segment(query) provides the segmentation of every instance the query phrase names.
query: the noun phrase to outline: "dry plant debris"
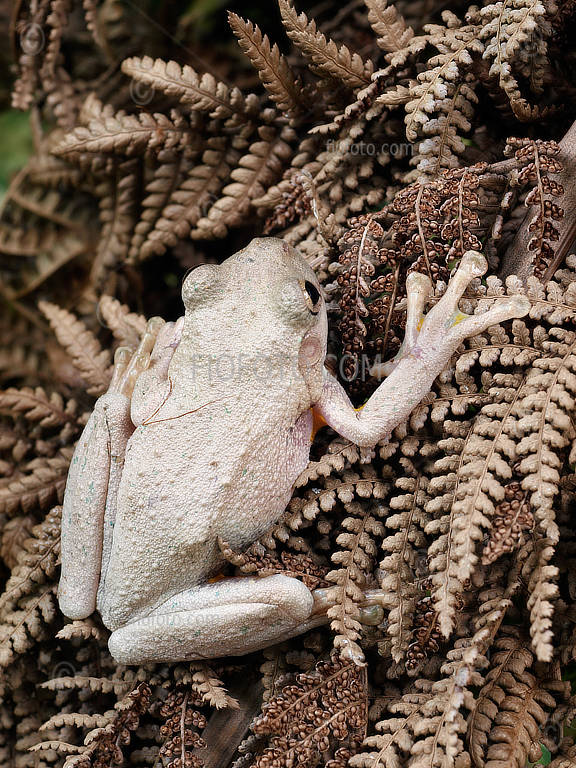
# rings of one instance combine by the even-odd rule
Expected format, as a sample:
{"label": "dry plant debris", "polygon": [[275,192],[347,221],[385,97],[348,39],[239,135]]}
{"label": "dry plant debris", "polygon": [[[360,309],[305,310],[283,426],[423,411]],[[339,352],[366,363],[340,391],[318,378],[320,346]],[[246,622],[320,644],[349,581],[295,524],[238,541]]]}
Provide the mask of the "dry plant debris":
{"label": "dry plant debris", "polygon": [[[0,553],[3,583],[0,598],[0,764],[17,768],[106,768],[113,765],[225,768],[210,737],[212,721],[237,740],[234,768],[485,768],[524,768],[549,753],[552,768],[576,767],[573,738],[576,598],[575,470],[576,332],[575,178],[574,1],[507,0],[475,6],[416,0],[372,0],[312,7],[281,0],[269,32],[240,2],[228,16],[231,29],[219,70],[210,57],[213,39],[191,39],[178,2],[157,20],[115,0],[36,0],[15,4],[11,30],[16,57],[12,104],[29,112],[36,150],[10,184],[0,210]],[[492,267],[489,278],[472,286],[461,303],[465,312],[483,312],[496,297],[523,292],[533,304],[528,317],[498,326],[465,342],[410,420],[370,454],[321,431],[283,519],[245,553],[219,542],[232,571],[263,575],[281,571],[330,592],[335,601],[328,626],[252,657],[205,663],[124,668],[111,659],[99,617],[67,623],[57,609],[60,507],[68,463],[96,396],[106,390],[116,347],[136,347],[148,313],[173,317],[178,285],[187,268],[227,256],[252,236],[270,232],[297,246],[314,265],[330,302],[330,359],[359,405],[378,383],[367,371],[396,352],[403,338],[406,276],[416,269],[435,281],[435,302],[465,250],[481,249]],[[251,711],[240,678],[260,697],[248,735],[225,729],[234,709]],[[368,588],[384,594],[378,620],[366,623],[361,597]],[[522,280],[505,268],[513,251],[517,268]]]}

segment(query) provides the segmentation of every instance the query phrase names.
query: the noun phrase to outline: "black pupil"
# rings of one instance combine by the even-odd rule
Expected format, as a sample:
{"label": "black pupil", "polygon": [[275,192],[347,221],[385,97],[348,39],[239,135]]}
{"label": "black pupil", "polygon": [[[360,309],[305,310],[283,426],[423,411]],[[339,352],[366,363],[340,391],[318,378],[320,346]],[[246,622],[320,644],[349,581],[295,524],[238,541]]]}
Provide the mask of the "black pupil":
{"label": "black pupil", "polygon": [[305,289],[312,302],[313,306],[316,305],[320,298],[320,294],[317,288],[310,281],[305,281]]}

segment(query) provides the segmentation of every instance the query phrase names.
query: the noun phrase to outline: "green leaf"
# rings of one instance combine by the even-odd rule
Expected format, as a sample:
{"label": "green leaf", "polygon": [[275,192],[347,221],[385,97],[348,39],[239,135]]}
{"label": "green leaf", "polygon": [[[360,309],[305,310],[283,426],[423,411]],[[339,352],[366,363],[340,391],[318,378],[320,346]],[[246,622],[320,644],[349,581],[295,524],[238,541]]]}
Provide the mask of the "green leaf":
{"label": "green leaf", "polygon": [[7,110],[0,113],[0,133],[2,140],[0,147],[0,198],[4,195],[9,185],[11,176],[23,166],[33,151],[33,145],[28,114],[17,110]]}

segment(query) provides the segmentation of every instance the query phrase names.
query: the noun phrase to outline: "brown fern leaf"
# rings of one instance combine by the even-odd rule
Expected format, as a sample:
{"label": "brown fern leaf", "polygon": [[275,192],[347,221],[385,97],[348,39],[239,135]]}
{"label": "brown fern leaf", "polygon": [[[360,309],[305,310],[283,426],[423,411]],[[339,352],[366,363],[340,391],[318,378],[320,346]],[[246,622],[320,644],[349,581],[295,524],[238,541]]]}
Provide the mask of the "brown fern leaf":
{"label": "brown fern leaf", "polygon": [[247,154],[240,158],[238,165],[230,174],[232,182],[223,188],[222,195],[210,208],[204,217],[197,222],[196,229],[190,234],[194,239],[224,237],[229,227],[238,226],[244,221],[254,199],[261,196],[265,188],[280,177],[283,166],[292,155],[292,149],[289,143],[294,137],[292,129],[286,126],[279,131],[271,126],[262,126],[258,131],[258,141],[252,143]]}
{"label": "brown fern leaf", "polygon": [[59,507],[49,512],[42,523],[31,528],[29,537],[22,543],[16,562],[4,591],[0,597],[0,617],[5,617],[7,613],[14,610],[19,600],[25,595],[30,593],[36,586],[52,582],[56,575],[60,552],[60,539],[59,535],[60,515]]}
{"label": "brown fern leaf", "polygon": [[43,59],[42,52],[44,47],[46,35],[47,19],[50,9],[50,2],[34,3],[29,10],[29,17],[16,20],[15,31],[18,35],[21,50],[18,61],[19,76],[14,85],[12,95],[12,106],[17,109],[25,110],[30,108],[33,103],[36,90],[39,84],[41,64]]}
{"label": "brown fern leaf", "polygon": [[88,393],[98,396],[102,394],[107,390],[111,375],[110,358],[110,352],[102,349],[100,344],[94,335],[71,313],[55,305],[42,301],[38,306],[48,319],[59,342],[69,355],[74,365],[86,383]]}
{"label": "brown fern leaf", "polygon": [[217,80],[209,73],[199,76],[191,66],[182,66],[173,61],[164,61],[146,56],[142,58],[133,57],[122,61],[122,71],[133,79],[170,96],[175,96],[185,105],[197,110],[209,113],[212,118],[234,118],[243,121],[257,116],[260,100],[254,95],[244,96],[238,88],[229,86]]}
{"label": "brown fern leaf", "polygon": [[568,686],[557,679],[539,679],[529,669],[533,661],[533,656],[526,648],[526,640],[512,631],[496,642],[497,651],[492,658],[490,670],[476,703],[476,708],[469,719],[469,737],[474,766],[490,768],[524,768],[527,760],[537,761],[542,753],[538,737],[539,731],[547,722],[550,710],[555,710],[562,698],[566,696]]}
{"label": "brown fern leaf", "polygon": [[313,672],[297,675],[295,684],[284,687],[281,693],[270,700],[264,705],[262,713],[253,723],[252,728],[256,735],[268,737],[268,744],[252,763],[253,768],[279,768],[296,760],[303,767],[315,765],[320,755],[328,750],[332,744],[336,748],[345,746],[353,753],[364,737],[367,713],[367,698],[365,670],[354,664],[347,664],[338,659],[319,663]]}
{"label": "brown fern leaf", "polygon": [[370,78],[373,72],[373,65],[371,61],[366,62],[356,53],[351,52],[345,45],[338,46],[335,42],[326,38],[317,28],[315,22],[308,19],[305,13],[298,14],[289,0],[278,0],[282,19],[290,38],[311,63],[311,68],[322,77],[328,77],[344,84],[353,89],[363,88],[370,83]]}
{"label": "brown fern leaf", "polygon": [[[434,121],[428,128],[428,134],[437,136],[438,163],[445,167],[457,166],[456,155],[461,154],[464,148],[456,130],[466,131],[470,129],[469,119],[475,99],[474,90],[474,78],[469,77],[474,55],[482,51],[482,45],[477,38],[477,31],[475,25],[463,25],[451,11],[443,11],[443,17],[447,27],[431,24],[426,26],[429,42],[438,47],[439,53],[430,59],[425,70],[418,75],[417,81],[410,90],[410,98],[406,105],[406,135],[409,141],[414,142],[425,128],[434,113],[439,112],[443,115],[438,122]],[[436,94],[443,94],[439,100]]]}
{"label": "brown fern leaf", "polygon": [[508,97],[512,109],[517,119],[525,121],[533,119],[542,113],[536,108],[532,107],[521,93],[515,70],[523,75],[526,71],[521,62],[531,58],[530,66],[532,83],[536,91],[541,88],[543,74],[546,63],[547,39],[551,35],[552,27],[548,17],[556,8],[555,3],[539,2],[532,0],[514,0],[507,2],[500,1],[489,4],[480,9],[471,9],[470,16],[478,26],[478,38],[486,45],[482,57],[490,62],[490,76],[498,79],[499,85]]}
{"label": "brown fern leaf", "polygon": [[201,768],[204,764],[204,760],[194,751],[207,747],[198,732],[205,728],[207,722],[205,716],[194,707],[203,703],[200,697],[189,690],[184,686],[180,685],[171,690],[166,700],[161,707],[160,714],[164,721],[161,731],[163,742],[158,755],[164,764],[175,767],[180,765],[192,768]]}
{"label": "brown fern leaf", "polygon": [[404,49],[415,35],[413,29],[407,24],[395,5],[388,5],[387,0],[364,0],[368,10],[368,19],[377,36],[377,44],[388,53],[393,53]]}
{"label": "brown fern leaf", "polygon": [[192,690],[201,697],[202,701],[217,709],[222,709],[226,708],[235,709],[239,709],[239,703],[226,690],[222,682],[212,669],[205,664],[199,663],[194,663],[190,665],[191,677],[190,682]]}
{"label": "brown fern leaf", "polygon": [[0,556],[6,565],[8,569],[12,570],[15,566],[33,527],[35,523],[34,518],[30,515],[23,515],[9,520],[5,525],[2,534],[0,544]]}
{"label": "brown fern leaf", "polygon": [[0,487],[0,512],[9,515],[13,515],[20,510],[26,514],[39,509],[43,511],[55,503],[62,503],[68,469],[73,454],[73,446],[64,446],[54,457],[48,458],[38,457],[25,464],[15,477],[4,479]]}
{"label": "brown fern leaf", "polygon": [[344,353],[342,366],[344,377],[350,381],[364,373],[361,369],[365,338],[367,331],[364,319],[370,314],[365,301],[370,298],[373,285],[369,282],[375,271],[374,263],[380,255],[379,246],[384,230],[371,215],[351,219],[348,223],[349,227],[339,242],[340,254],[338,262],[342,265],[337,280],[339,288],[339,303],[342,314],[339,327]]}
{"label": "brown fern leaf", "polygon": [[59,156],[78,161],[85,155],[97,155],[106,154],[130,157],[137,156],[147,152],[153,155],[164,149],[177,149],[181,151],[198,148],[200,142],[184,117],[174,109],[169,116],[159,113],[142,112],[137,115],[130,115],[120,111],[114,114],[103,108],[99,117],[92,116],[87,126],[78,126],[68,133],[54,151]]}
{"label": "brown fern leaf", "polygon": [[518,176],[519,183],[531,187],[524,204],[529,208],[534,207],[536,211],[529,224],[529,232],[533,233],[528,243],[528,249],[534,252],[533,272],[537,277],[541,278],[553,259],[555,252],[552,243],[559,238],[558,228],[553,224],[564,217],[564,210],[553,200],[563,195],[564,187],[550,176],[559,173],[563,167],[556,158],[560,151],[559,145],[555,142],[534,141],[512,138],[508,140],[506,154],[513,154],[519,160],[528,160],[528,164],[523,167]]}
{"label": "brown fern leaf", "polygon": [[224,557],[242,573],[249,573],[256,574],[260,577],[281,573],[300,579],[311,590],[321,586],[328,586],[326,579],[328,568],[320,565],[309,556],[301,553],[282,552],[279,556],[276,552],[267,552],[259,542],[251,546],[246,552],[240,553],[233,551],[227,543],[219,539],[218,543]]}
{"label": "brown fern leaf", "polygon": [[137,219],[137,210],[138,206],[137,193],[140,181],[140,164],[138,160],[126,160],[128,161],[114,163],[110,181],[98,185],[101,231],[91,270],[90,279],[91,285],[98,289],[104,282],[109,272],[127,259],[130,242]]}
{"label": "brown fern leaf", "polygon": [[328,600],[335,604],[328,609],[328,616],[331,620],[331,629],[335,632],[334,645],[343,660],[363,663],[364,655],[358,643],[361,627],[360,620],[360,605],[364,599],[364,591],[366,584],[366,575],[372,571],[375,557],[378,551],[377,541],[381,538],[384,531],[383,523],[379,520],[380,506],[351,501],[345,504],[346,516],[341,525],[342,532],[336,537],[336,543],[339,549],[331,555],[331,560],[338,567],[326,574],[326,580],[336,585],[328,590]]}
{"label": "brown fern leaf", "polygon": [[[416,466],[412,456],[402,456],[399,460],[401,468],[388,501],[391,513],[386,518],[387,535],[382,542],[382,548],[386,555],[380,564],[380,585],[386,597],[385,607],[389,610],[386,632],[390,640],[390,648],[393,660],[398,663],[402,660],[412,639],[415,611],[420,590],[417,584],[419,558],[417,552],[427,545],[424,529],[428,519],[424,510],[428,499],[427,488],[429,480],[426,472]],[[430,460],[438,448],[423,441],[414,448],[414,453],[425,457]]]}
{"label": "brown fern leaf", "polygon": [[[92,718],[92,722],[84,715],[69,714],[70,724],[92,728],[85,738],[84,747],[75,755],[67,760],[67,768],[84,768],[84,766],[94,766],[100,768],[116,763],[122,763],[124,759],[122,747],[130,744],[131,736],[138,726],[141,718],[148,710],[151,702],[152,694],[150,686],[145,682],[140,682],[136,687],[115,705],[115,712],[107,713],[103,716]],[[52,721],[53,725],[65,725],[60,723]],[[45,727],[50,727],[46,722]]]}
{"label": "brown fern leaf", "polygon": [[[201,237],[210,224],[206,219],[222,193],[226,181],[233,169],[237,176],[242,175],[238,166],[241,156],[237,148],[231,145],[227,138],[218,136],[208,138],[199,164],[195,164],[186,174],[178,188],[166,203],[152,229],[147,236],[140,251],[141,258],[145,258],[153,254],[163,253],[167,247],[172,247],[181,239],[190,236]],[[202,219],[203,229],[195,229]],[[249,205],[249,201],[245,201],[244,206]],[[135,230],[140,231],[140,223]],[[205,236],[211,236],[208,231]]]}
{"label": "brown fern leaf", "polygon": [[77,422],[77,405],[74,400],[69,400],[65,403],[63,398],[55,391],[49,395],[40,386],[34,389],[25,387],[21,389],[10,388],[0,392],[0,412],[11,414],[23,414],[28,421],[37,423],[42,427],[49,427]]}
{"label": "brown fern leaf", "polygon": [[490,669],[486,676],[484,684],[476,700],[474,708],[468,719],[468,741],[473,764],[478,768],[485,765],[489,734],[506,694],[503,685],[510,685],[510,680],[514,678],[521,678],[531,666],[533,662],[533,655],[528,648],[524,638],[516,632],[510,631],[505,635],[498,639],[495,646],[496,651],[491,658]]}
{"label": "brown fern leaf", "polygon": [[[195,167],[192,159],[185,154],[163,149],[158,155],[158,164],[146,184],[140,217],[131,234],[129,260],[133,263],[144,259],[163,251],[165,242],[172,245],[181,237],[185,237],[189,231],[178,225],[174,215],[169,219],[166,214],[182,206],[185,187],[190,173]],[[167,223],[164,217],[168,218]]]}
{"label": "brown fern leaf", "polygon": [[295,75],[275,44],[271,46],[268,37],[262,33],[258,26],[243,19],[235,13],[228,11],[228,18],[231,28],[238,39],[240,46],[255,68],[261,81],[280,110],[291,116],[297,114],[306,103],[301,82]]}
{"label": "brown fern leaf", "polygon": [[489,538],[484,546],[482,558],[482,564],[489,564],[522,545],[524,538],[524,533],[531,531],[534,525],[534,519],[529,505],[526,501],[526,493],[521,490],[519,483],[513,482],[506,485],[504,490],[505,498],[497,507],[493,518]]}
{"label": "brown fern leaf", "polygon": [[10,592],[3,596],[0,611],[0,666],[4,669],[13,662],[15,657],[24,653],[38,641],[44,639],[51,630],[51,625],[57,617],[55,576],[59,559],[60,525],[60,507],[56,507],[49,512],[43,522],[31,529],[32,536],[28,538],[18,558],[18,562],[9,581]]}
{"label": "brown fern leaf", "polygon": [[443,677],[436,682],[421,678],[409,687],[399,700],[393,700],[387,706],[388,714],[376,724],[377,735],[368,736],[362,745],[372,751],[361,752],[350,759],[351,768],[397,768],[402,765],[409,765],[415,768],[436,768],[469,764],[469,757],[462,740],[466,725],[461,709],[472,707],[474,699],[468,687],[479,683],[481,678],[474,668],[482,662],[475,639],[471,641],[459,641],[456,647],[448,653],[448,659],[443,665],[441,670]]}
{"label": "brown fern leaf", "polygon": [[560,754],[553,760],[549,764],[549,768],[576,768],[576,746],[571,737],[568,737],[563,740],[560,749]]}
{"label": "brown fern leaf", "polygon": [[127,306],[122,304],[111,296],[104,295],[100,300],[99,305],[99,311],[104,322],[111,331],[121,346],[126,346],[131,348],[135,348],[145,331],[146,325],[146,318],[142,315],[131,312]]}

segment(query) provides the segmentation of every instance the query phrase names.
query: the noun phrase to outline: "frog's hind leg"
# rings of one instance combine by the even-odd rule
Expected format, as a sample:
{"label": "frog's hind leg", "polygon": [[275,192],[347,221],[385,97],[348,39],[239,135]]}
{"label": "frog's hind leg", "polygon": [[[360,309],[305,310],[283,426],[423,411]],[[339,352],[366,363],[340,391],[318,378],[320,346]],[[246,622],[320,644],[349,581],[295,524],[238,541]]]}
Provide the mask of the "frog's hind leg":
{"label": "frog's hind leg", "polygon": [[90,615],[96,607],[99,584],[102,588],[108,561],[116,512],[116,496],[123,468],[126,445],[135,428],[130,416],[130,401],[136,378],[149,363],[149,354],[163,322],[157,318],[150,320],[136,353],[126,347],[116,350],[113,375],[107,392],[98,399],[76,447],[68,475],[62,513],[61,559],[62,565],[58,596],[61,610],[68,618],[81,619]]}
{"label": "frog's hind leg", "polygon": [[107,550],[112,533],[105,530],[109,520],[113,521],[115,510],[115,492],[121,475],[126,444],[134,429],[130,416],[130,398],[119,390],[131,358],[130,350],[123,348],[116,351],[114,371],[109,391],[99,398],[77,444],[69,470],[63,504],[61,532],[61,574],[58,594],[60,609],[70,619],[84,619],[95,610],[104,554]]}
{"label": "frog's hind leg", "polygon": [[110,637],[109,648],[114,658],[122,664],[139,664],[149,662],[171,662],[233,655],[243,655],[282,641],[328,621],[326,615],[316,615],[313,593],[301,582],[282,573],[262,578],[246,577],[232,578],[201,586],[179,593],[156,608],[151,614],[116,630]]}

